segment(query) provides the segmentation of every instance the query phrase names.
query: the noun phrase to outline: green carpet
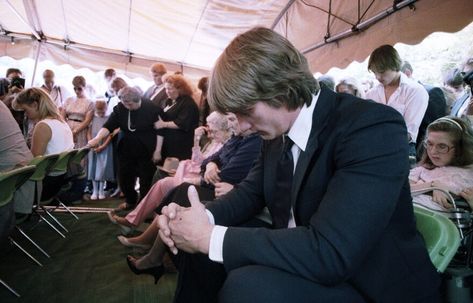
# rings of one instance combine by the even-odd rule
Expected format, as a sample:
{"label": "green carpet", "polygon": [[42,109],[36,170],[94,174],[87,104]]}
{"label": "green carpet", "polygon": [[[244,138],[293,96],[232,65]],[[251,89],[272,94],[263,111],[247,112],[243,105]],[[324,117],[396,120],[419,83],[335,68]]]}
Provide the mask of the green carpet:
{"label": "green carpet", "polygon": [[[158,302],[163,303],[172,302],[177,274],[165,274],[155,286],[154,279],[150,276],[145,275],[137,276],[130,271],[126,263],[126,255],[131,254],[136,256],[145,253],[141,250],[126,248],[119,243],[116,237],[119,233],[117,226],[110,223],[105,214],[81,214],[78,221],[68,214],[57,213],[56,215],[69,231],[66,240],[62,238],[43,222],[30,230],[26,227],[26,232],[52,256],[49,260],[24,239],[15,233],[13,238],[18,242],[40,261],[44,266],[40,267],[35,264],[16,248],[12,248],[0,257],[0,278],[20,293],[21,298],[16,298],[0,285],[0,302],[4,303],[11,302],[98,302],[102,303],[111,302]],[[88,202],[84,206],[90,206],[94,204],[98,207],[111,207],[118,203],[106,203]]]}

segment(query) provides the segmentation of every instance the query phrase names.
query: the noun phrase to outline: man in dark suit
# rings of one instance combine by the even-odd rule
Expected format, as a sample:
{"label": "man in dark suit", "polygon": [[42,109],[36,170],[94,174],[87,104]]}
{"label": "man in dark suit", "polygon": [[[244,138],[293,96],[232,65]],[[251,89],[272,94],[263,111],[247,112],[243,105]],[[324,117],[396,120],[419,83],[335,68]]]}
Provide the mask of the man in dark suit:
{"label": "man in dark suit", "polygon": [[[180,275],[174,302],[315,302],[438,302],[439,278],[430,260],[422,239],[416,229],[408,179],[408,158],[407,131],[402,116],[392,108],[344,94],[337,94],[319,86],[309,69],[306,59],[283,37],[268,29],[256,28],[237,36],[218,59],[212,74],[209,90],[209,103],[220,112],[236,112],[242,131],[256,132],[266,140],[259,159],[245,180],[225,196],[203,206],[192,187],[189,191],[190,208],[172,204],[164,208],[159,219],[161,238],[177,256]],[[273,225],[265,228],[243,227],[266,208]]]}
{"label": "man in dark suit", "polygon": [[166,106],[166,101],[168,97],[164,88],[162,77],[167,73],[167,69],[163,64],[159,63],[154,63],[150,68],[150,74],[154,82],[152,86],[147,89],[143,96],[144,99],[150,101],[154,104],[162,109]]}

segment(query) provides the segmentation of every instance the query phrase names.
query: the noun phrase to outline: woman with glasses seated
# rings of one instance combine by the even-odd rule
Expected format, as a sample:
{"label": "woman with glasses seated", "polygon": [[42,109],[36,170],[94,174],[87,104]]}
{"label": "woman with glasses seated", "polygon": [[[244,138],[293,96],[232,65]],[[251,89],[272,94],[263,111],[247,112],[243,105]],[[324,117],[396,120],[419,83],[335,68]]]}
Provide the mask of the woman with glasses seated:
{"label": "woman with glasses seated", "polygon": [[85,91],[86,87],[86,81],[84,77],[80,76],[75,76],[72,81],[73,86],[76,96],[66,99],[62,111],[62,115],[71,129],[74,139],[75,148],[79,148],[84,147],[87,143],[87,130],[92,120],[93,116],[94,106],[92,101],[88,99]]}
{"label": "woman with glasses seated", "polygon": [[[442,117],[431,123],[427,128],[426,138],[423,144],[425,148],[421,159],[417,166],[410,171],[410,180],[411,190],[421,190],[435,187],[447,190],[454,195],[462,197],[467,196],[469,189],[473,187],[473,133],[469,121],[454,117]],[[442,211],[452,207],[444,193],[434,189],[432,192],[413,197],[414,202],[430,209]]]}

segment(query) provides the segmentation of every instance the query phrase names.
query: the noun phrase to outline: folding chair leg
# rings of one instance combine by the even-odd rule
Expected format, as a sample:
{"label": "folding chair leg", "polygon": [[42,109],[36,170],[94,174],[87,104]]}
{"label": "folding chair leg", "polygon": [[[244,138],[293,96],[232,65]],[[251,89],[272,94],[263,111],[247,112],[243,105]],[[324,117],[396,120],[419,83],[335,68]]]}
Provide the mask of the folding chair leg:
{"label": "folding chair leg", "polygon": [[31,243],[42,253],[48,258],[50,258],[50,255],[45,252],[41,247],[28,236],[20,227],[16,226],[16,229]]}
{"label": "folding chair leg", "polygon": [[24,249],[16,242],[15,242],[10,236],[9,239],[13,245],[17,247],[18,248],[32,260],[38,265],[41,267],[43,267],[43,265],[30,254]]}
{"label": "folding chair leg", "polygon": [[79,220],[79,217],[71,210],[66,205],[61,202],[59,202],[59,205],[63,207],[65,209],[77,220]]}
{"label": "folding chair leg", "polygon": [[2,280],[0,278],[0,284],[1,284],[6,288],[13,294],[17,297],[19,298],[20,296],[17,292]]}
{"label": "folding chair leg", "polygon": [[37,213],[39,216],[41,220],[43,220],[47,224],[55,231],[61,236],[64,238],[66,238],[66,236],[62,233],[50,222],[40,214],[37,211]]}
{"label": "folding chair leg", "polygon": [[60,221],[56,218],[48,211],[47,210],[47,209],[43,207],[45,206],[41,206],[41,209],[52,219],[67,233],[69,231],[59,222]]}

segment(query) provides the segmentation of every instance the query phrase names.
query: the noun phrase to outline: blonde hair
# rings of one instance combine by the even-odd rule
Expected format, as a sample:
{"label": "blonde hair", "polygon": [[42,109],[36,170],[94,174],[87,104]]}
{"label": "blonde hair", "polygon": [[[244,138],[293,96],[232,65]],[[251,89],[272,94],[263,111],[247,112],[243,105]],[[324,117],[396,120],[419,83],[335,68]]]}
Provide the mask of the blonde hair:
{"label": "blonde hair", "polygon": [[14,109],[19,109],[19,106],[24,105],[32,106],[30,105],[37,102],[38,106],[38,110],[39,120],[42,120],[48,117],[63,121],[63,120],[55,103],[51,100],[50,96],[46,92],[39,88],[28,88],[17,95],[12,105]]}
{"label": "blonde hair", "polygon": [[222,112],[232,112],[236,114],[249,114],[256,103],[262,101],[273,107],[278,108],[284,106],[289,110],[293,110],[306,104],[310,105],[313,95],[319,91],[320,87],[310,70],[306,59],[286,38],[269,29],[261,27],[256,27],[234,38],[217,60],[211,76],[208,94],[208,101],[212,108]]}

